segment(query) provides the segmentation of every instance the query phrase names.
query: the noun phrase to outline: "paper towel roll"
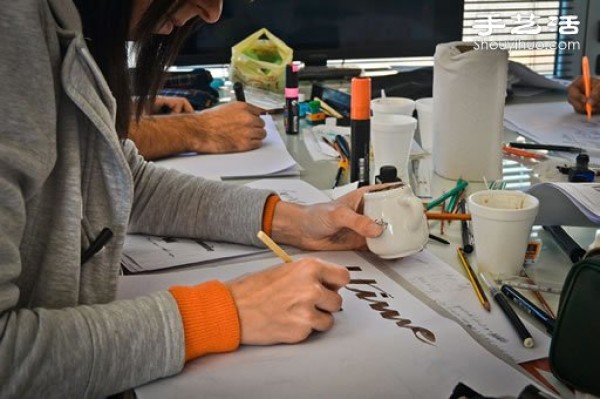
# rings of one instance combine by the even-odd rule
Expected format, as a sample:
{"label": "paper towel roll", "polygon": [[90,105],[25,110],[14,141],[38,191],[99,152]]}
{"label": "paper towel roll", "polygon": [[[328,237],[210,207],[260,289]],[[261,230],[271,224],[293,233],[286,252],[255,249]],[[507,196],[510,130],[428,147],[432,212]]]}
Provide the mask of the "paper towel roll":
{"label": "paper towel roll", "polygon": [[433,92],[435,112],[433,118],[433,154],[435,173],[450,179],[460,178],[471,181],[482,181],[484,176],[488,180],[496,180],[502,177],[502,156],[501,147],[503,132],[503,119],[507,77],[508,59],[508,52],[504,50],[493,50],[477,48],[474,43],[459,42],[437,44],[434,60],[434,77]]}

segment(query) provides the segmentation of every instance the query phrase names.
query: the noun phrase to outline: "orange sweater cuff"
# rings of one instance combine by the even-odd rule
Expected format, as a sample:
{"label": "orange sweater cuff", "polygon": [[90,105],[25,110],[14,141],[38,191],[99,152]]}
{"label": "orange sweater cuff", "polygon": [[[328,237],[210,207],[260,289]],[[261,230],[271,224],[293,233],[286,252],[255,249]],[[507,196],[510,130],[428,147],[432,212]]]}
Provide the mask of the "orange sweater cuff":
{"label": "orange sweater cuff", "polygon": [[185,341],[185,360],[187,361],[209,353],[214,353],[232,351],[238,348],[240,341],[240,327],[237,309],[230,291],[224,284],[218,281],[211,281],[195,286],[175,286],[168,289],[176,301],[183,321]]}
{"label": "orange sweater cuff", "polygon": [[272,230],[273,219],[276,205],[282,199],[277,195],[273,194],[267,198],[264,208],[262,224],[262,230],[267,234],[265,235],[271,236]]}

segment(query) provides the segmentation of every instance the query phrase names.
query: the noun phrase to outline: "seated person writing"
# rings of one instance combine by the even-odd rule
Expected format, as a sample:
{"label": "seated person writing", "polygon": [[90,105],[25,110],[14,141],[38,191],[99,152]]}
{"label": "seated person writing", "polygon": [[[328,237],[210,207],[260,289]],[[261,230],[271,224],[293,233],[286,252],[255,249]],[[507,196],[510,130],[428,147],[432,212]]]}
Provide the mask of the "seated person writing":
{"label": "seated person writing", "polygon": [[[263,120],[259,117],[263,109],[244,102],[234,102],[195,112],[188,100],[181,97],[175,97],[157,96],[156,100],[151,107],[149,114],[131,123],[128,134],[130,139],[135,142],[139,152],[145,159],[152,160],[170,156],[185,152],[210,153],[225,153],[247,151],[259,148],[266,135]],[[163,108],[171,110],[169,114],[161,115]]]}
{"label": "seated person writing", "polygon": [[[153,103],[164,72],[184,35],[199,22],[214,23],[221,17],[222,0],[22,0],[4,2],[0,20],[0,85],[2,89],[0,147],[0,398],[100,398],[181,372],[185,362],[210,353],[233,351],[241,345],[265,345],[302,342],[314,331],[329,331],[343,299],[338,291],[350,281],[347,268],[312,257],[301,259],[229,281],[194,282],[129,300],[115,300],[123,244],[127,233],[196,238],[262,246],[255,233],[263,229],[277,242],[309,250],[344,250],[365,248],[366,238],[381,235],[382,227],[361,213],[363,195],[372,187],[362,187],[331,203],[304,206],[282,201],[272,192],[201,179],[144,161],[127,135],[132,118],[130,81],[125,50],[129,40],[136,40],[140,47],[135,87],[142,106]],[[90,252],[102,236],[102,245]],[[141,106],[134,115],[141,118]]]}

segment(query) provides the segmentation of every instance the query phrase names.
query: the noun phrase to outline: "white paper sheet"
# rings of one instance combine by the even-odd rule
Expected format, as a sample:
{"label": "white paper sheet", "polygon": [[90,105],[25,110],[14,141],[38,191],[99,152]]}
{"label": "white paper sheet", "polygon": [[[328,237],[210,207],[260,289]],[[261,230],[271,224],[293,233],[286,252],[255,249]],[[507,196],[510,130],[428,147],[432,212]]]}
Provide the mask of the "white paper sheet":
{"label": "white paper sheet", "polygon": [[158,270],[173,267],[209,262],[221,259],[232,258],[267,251],[263,249],[244,245],[181,238],[138,235],[127,235],[125,241],[123,252],[122,264],[132,273]]}
{"label": "white paper sheet", "polygon": [[521,363],[547,357],[549,352],[550,337],[533,325],[527,319],[522,318],[535,342],[535,348],[524,348],[520,339],[500,309],[488,294],[492,310],[488,312],[483,309],[476,296],[473,288],[467,278],[428,251],[423,251],[413,256],[393,261],[380,261],[385,265],[393,270],[401,277],[456,318],[465,329],[471,330],[479,339],[516,363]]}
{"label": "white paper sheet", "polygon": [[246,184],[246,186],[254,188],[272,190],[278,193],[282,200],[306,205],[332,201],[323,191],[302,180],[289,178],[278,178],[276,179],[265,179],[259,180]]}
{"label": "white paper sheet", "polygon": [[259,177],[286,171],[288,175],[298,175],[298,171],[292,167],[297,164],[287,150],[270,115],[262,116],[266,126],[267,136],[259,148],[251,151],[227,154],[187,154],[155,162],[160,166],[199,176],[219,176],[223,178],[246,177]]}
{"label": "white paper sheet", "polygon": [[[585,115],[575,113],[566,100],[559,102],[507,105],[505,109],[504,118],[505,126],[539,143],[579,147],[587,150],[590,156],[590,163],[600,164],[600,116],[596,115],[588,122]],[[574,161],[576,154],[564,153],[558,153],[562,157]]]}
{"label": "white paper sheet", "polygon": [[[478,344],[456,323],[437,314],[355,253],[349,252],[322,252],[317,255],[326,260],[361,269],[350,273],[353,279],[372,279],[376,281],[373,285],[354,283],[347,287],[373,293],[372,301],[387,303],[386,309],[396,310],[408,326],[426,329],[435,335],[435,345],[419,341],[411,329],[397,325],[397,320],[384,319],[381,312],[371,307],[371,303],[348,289],[340,290],[344,299],[343,310],[335,315],[336,324],[328,333],[316,333],[302,344],[259,347],[242,346],[237,352],[206,356],[187,364],[181,374],[149,384],[136,390],[139,399],[147,399],[171,397],[184,398],[230,398],[234,397],[255,398],[380,398],[427,399],[448,397],[457,383],[462,382],[487,396],[517,395],[531,380],[493,355]],[[255,271],[281,262],[272,258],[243,264],[225,265],[158,275],[120,277],[118,298],[129,298],[176,284],[187,284],[216,278],[226,280],[247,272]]]}
{"label": "white paper sheet", "polygon": [[533,185],[527,191],[538,198],[540,202],[540,208],[536,219],[535,224],[548,225],[569,225],[597,227],[600,222],[600,183],[554,183],[549,182]]}

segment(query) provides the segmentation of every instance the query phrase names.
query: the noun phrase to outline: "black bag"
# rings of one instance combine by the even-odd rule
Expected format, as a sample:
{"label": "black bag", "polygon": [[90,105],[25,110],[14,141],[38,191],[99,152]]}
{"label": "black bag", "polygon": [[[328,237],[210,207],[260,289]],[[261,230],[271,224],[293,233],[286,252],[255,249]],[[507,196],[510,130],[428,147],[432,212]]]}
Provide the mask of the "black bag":
{"label": "black bag", "polygon": [[572,267],[565,281],[560,299],[557,321],[550,348],[550,364],[552,372],[557,378],[575,390],[594,395],[600,397],[600,257],[593,257],[581,260]]}

